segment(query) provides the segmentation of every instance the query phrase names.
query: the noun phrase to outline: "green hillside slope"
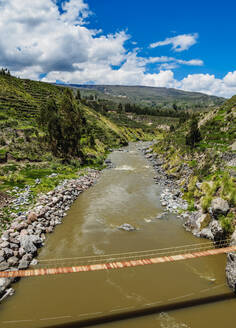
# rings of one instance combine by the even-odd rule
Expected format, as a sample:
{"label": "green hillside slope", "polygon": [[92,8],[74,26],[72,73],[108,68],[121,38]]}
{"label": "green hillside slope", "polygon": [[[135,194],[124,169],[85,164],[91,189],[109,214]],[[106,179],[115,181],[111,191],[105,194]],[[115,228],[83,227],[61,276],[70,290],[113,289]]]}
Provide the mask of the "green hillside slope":
{"label": "green hillside slope", "polygon": [[81,89],[83,95],[96,94],[99,98],[111,99],[114,101],[124,103],[132,103],[139,104],[145,106],[164,106],[171,105],[174,103],[183,108],[196,106],[197,107],[206,107],[221,104],[225,100],[223,98],[217,97],[195,92],[189,92],[170,88],[158,87],[132,86],[120,86],[98,85],[69,85],[72,87]]}
{"label": "green hillside slope", "polygon": [[195,118],[179,125],[174,131],[164,134],[163,139],[158,142],[154,147],[154,151],[163,158],[163,168],[170,179],[174,179],[181,188],[189,205],[188,211],[193,212],[198,211],[199,215],[199,220],[202,220],[202,228],[206,228],[212,220],[212,201],[222,199],[228,203],[229,209],[226,213],[220,215],[218,219],[226,235],[234,231],[236,223],[236,95],[223,104],[220,108],[213,110],[208,113],[199,115]]}
{"label": "green hillside slope", "polygon": [[[101,165],[110,148],[127,144],[130,140],[149,139],[153,136],[144,131],[135,123],[126,126],[118,125],[94,110],[83,104],[75,98],[69,89],[45,83],[19,79],[14,77],[0,75],[0,191],[27,183],[31,169],[38,170],[49,168],[49,171],[55,172],[54,166],[60,169],[60,165],[67,164],[66,172],[69,166],[73,173],[76,168],[87,165]],[[50,114],[50,102],[54,102],[55,112]],[[40,125],[40,119],[46,112],[47,116],[44,122]],[[24,173],[26,165],[28,172]]]}

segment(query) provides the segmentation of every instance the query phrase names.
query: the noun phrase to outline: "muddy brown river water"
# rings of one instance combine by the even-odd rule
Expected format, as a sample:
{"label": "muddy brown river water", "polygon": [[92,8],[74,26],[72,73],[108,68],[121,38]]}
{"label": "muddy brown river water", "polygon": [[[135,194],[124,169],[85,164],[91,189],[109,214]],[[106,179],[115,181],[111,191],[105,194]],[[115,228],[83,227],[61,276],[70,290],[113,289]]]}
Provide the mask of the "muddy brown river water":
{"label": "muddy brown river water", "polygon": [[[219,295],[231,292],[225,284],[225,255],[214,256],[178,262],[115,270],[42,277],[26,278],[14,285],[16,291],[14,296],[7,299],[0,307],[0,328],[40,328],[53,326],[73,322],[98,316],[143,308],[152,305],[171,304],[180,301]],[[156,219],[157,215],[164,211],[160,203],[161,187],[155,184],[153,178],[155,174],[150,164],[138,150],[138,144],[130,144],[124,152],[115,151],[109,156],[116,167],[104,171],[97,184],[81,195],[73,205],[64,220],[63,224],[57,227],[54,233],[47,238],[45,246],[40,253],[39,259],[62,258],[148,250],[204,242],[208,241],[198,239],[183,229],[182,220],[173,214],[168,214],[162,219]],[[104,328],[181,328],[210,328],[235,327],[236,298],[163,312],[152,315],[104,324],[98,326]],[[124,223],[128,223],[136,227],[136,231],[127,232],[116,228]]]}

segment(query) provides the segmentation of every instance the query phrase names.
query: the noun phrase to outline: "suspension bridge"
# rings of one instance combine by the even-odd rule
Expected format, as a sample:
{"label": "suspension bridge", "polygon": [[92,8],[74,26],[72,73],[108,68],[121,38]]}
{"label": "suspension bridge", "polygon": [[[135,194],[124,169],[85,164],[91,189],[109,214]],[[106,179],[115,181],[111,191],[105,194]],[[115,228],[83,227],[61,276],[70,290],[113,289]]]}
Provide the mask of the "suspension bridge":
{"label": "suspension bridge", "polygon": [[206,243],[194,244],[174,247],[141,251],[135,252],[119,253],[96,256],[78,257],[54,259],[43,259],[39,261],[39,264],[36,269],[8,271],[0,272],[0,278],[30,277],[37,276],[77,273],[102,270],[119,269],[140,266],[158,264],[168,262],[172,262],[222,254],[236,251],[236,246],[228,246],[230,241],[231,240],[226,239],[219,242],[216,249],[213,242]]}

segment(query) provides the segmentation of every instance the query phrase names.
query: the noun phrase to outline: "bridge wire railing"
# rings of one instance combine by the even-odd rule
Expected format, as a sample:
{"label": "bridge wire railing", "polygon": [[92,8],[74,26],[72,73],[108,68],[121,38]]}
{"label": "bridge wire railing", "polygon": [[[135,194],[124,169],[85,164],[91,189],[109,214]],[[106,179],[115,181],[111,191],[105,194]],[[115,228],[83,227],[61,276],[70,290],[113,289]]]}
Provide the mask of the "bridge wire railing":
{"label": "bridge wire railing", "polygon": [[137,260],[147,258],[145,259],[156,257],[174,256],[175,255],[191,253],[204,251],[211,250],[216,248],[216,246],[221,248],[229,245],[231,239],[224,239],[217,243],[217,245],[213,242],[202,243],[186,245],[157,249],[141,251],[137,251],[127,252],[108,254],[87,256],[74,257],[62,258],[40,259],[39,260],[37,267],[45,268],[56,267],[64,265],[85,265],[98,264],[112,262]]}

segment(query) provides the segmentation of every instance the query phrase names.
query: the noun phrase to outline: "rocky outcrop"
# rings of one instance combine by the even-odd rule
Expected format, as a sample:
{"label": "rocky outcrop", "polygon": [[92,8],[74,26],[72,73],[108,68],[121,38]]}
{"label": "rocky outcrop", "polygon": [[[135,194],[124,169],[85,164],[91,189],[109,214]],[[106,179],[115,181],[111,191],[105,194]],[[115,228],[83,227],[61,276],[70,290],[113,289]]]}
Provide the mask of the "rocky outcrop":
{"label": "rocky outcrop", "polygon": [[[37,264],[37,262],[34,258],[37,254],[38,249],[44,245],[44,241],[47,233],[52,233],[57,225],[62,223],[63,218],[76,198],[78,197],[80,193],[89,188],[95,182],[99,175],[99,171],[88,169],[86,175],[73,180],[66,180],[64,181],[52,191],[40,197],[34,207],[30,209],[27,213],[21,213],[21,215],[14,218],[9,227],[2,235],[0,239],[0,271],[22,269],[20,270],[26,269],[31,265]],[[0,300],[13,293],[13,290],[9,286],[12,281],[7,279],[0,279]],[[25,203],[25,197],[28,197],[28,193],[24,192],[23,200]],[[16,206],[21,200],[22,196],[19,194]]]}
{"label": "rocky outcrop", "polygon": [[224,231],[219,222],[220,221],[214,220],[210,223],[209,227],[211,231],[213,236],[214,236],[214,241],[219,242],[226,239],[226,236]]}
{"label": "rocky outcrop", "polygon": [[227,201],[219,197],[215,198],[214,198],[211,203],[211,208],[213,216],[216,218],[220,215],[225,215],[227,214],[229,210],[229,206]]}

